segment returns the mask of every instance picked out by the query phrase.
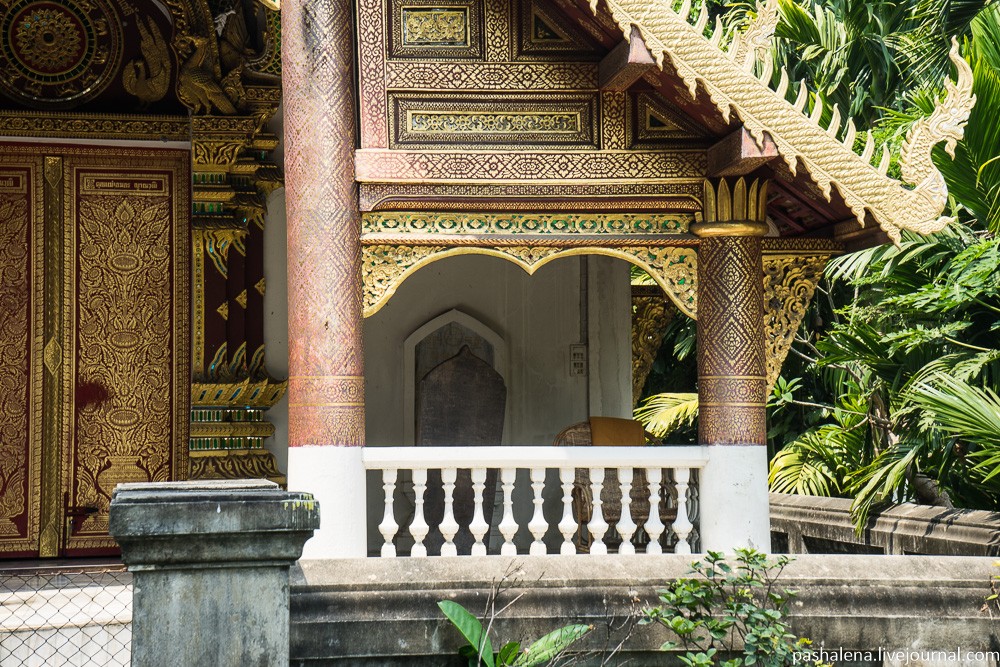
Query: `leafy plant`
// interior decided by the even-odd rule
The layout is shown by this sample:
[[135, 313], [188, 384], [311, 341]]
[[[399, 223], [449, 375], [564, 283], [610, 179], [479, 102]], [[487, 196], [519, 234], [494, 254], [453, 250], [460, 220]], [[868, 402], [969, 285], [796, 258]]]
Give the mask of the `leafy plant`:
[[772, 561], [764, 554], [752, 549], [737, 549], [735, 566], [728, 563], [722, 553], [710, 551], [704, 559], [693, 563], [691, 573], [698, 577], [679, 579], [658, 593], [661, 605], [645, 610], [642, 623], [658, 623], [671, 631], [679, 641], [665, 641], [660, 650], [671, 650], [680, 646], [687, 651], [679, 660], [690, 667], [761, 665], [765, 667], [776, 667], [801, 663], [801, 653], [810, 643], [805, 639], [798, 639], [789, 631], [786, 621], [789, 603], [795, 592], [777, 589], [776, 580], [791, 559], [783, 556]]
[[521, 643], [512, 641], [505, 643], [495, 652], [487, 629], [483, 627], [482, 622], [457, 602], [447, 600], [437, 602], [442, 612], [468, 642], [460, 651], [461, 656], [469, 658], [469, 667], [533, 667], [549, 664], [561, 656], [569, 646], [592, 630], [592, 626], [580, 624], [571, 624], [550, 632], [532, 643], [522, 651]]

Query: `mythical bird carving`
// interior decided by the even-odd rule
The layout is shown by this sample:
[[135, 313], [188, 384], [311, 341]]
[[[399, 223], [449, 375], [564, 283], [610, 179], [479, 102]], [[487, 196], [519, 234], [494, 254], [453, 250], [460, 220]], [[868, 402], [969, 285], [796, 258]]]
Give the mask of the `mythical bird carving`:
[[168, 46], [155, 22], [149, 17], [137, 20], [137, 25], [140, 35], [140, 47], [143, 57], [139, 60], [133, 60], [125, 66], [122, 77], [122, 84], [126, 91], [139, 99], [144, 106], [160, 100], [165, 96], [169, 88], [171, 73], [171, 66]]
[[233, 114], [237, 112], [233, 104], [223, 91], [211, 68], [205, 64], [208, 53], [208, 38], [199, 36], [181, 38], [191, 43], [195, 49], [180, 68], [178, 76], [178, 95], [182, 102], [191, 108], [195, 114], [210, 114], [214, 107], [224, 114]]

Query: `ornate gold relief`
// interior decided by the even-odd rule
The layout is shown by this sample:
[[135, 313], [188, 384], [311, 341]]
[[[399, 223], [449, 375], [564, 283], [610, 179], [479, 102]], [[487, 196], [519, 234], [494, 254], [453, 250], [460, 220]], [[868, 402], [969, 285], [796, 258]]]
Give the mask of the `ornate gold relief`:
[[187, 141], [190, 137], [190, 125], [188, 119], [182, 117], [117, 115], [113, 116], [95, 114], [22, 112], [18, 111], [2, 111], [0, 115], [0, 135], [63, 138], [119, 139], [134, 139], [172, 141]]
[[151, 18], [136, 16], [135, 23], [140, 35], [140, 44], [142, 59], [130, 61], [123, 69], [122, 84], [125, 90], [136, 97], [144, 104], [150, 104], [163, 98], [167, 93], [171, 79], [172, 70], [169, 47], [158, 27]]
[[573, 198], [575, 209], [583, 211], [700, 211], [703, 187], [700, 179], [654, 182], [633, 182], [500, 183], [465, 184], [461, 183], [363, 183], [359, 186], [361, 211], [383, 210], [389, 211], [432, 210], [441, 208], [441, 201], [446, 200], [449, 210], [484, 211], [565, 211], [567, 198]]
[[428, 46], [447, 47], [468, 47], [470, 43], [469, 7], [409, 7], [404, 5], [401, 9], [402, 37], [402, 45], [408, 47], [424, 47]]
[[668, 325], [676, 313], [669, 300], [657, 289], [636, 293], [637, 286], [633, 286], [632, 307], [632, 403], [635, 407], [641, 396], [643, 388], [661, 345], [663, 337]]
[[436, 180], [485, 181], [491, 185], [500, 180], [537, 181], [607, 180], [616, 183], [640, 180], [664, 183], [672, 179], [703, 179], [707, 165], [705, 150], [678, 150], [669, 152], [641, 151], [607, 154], [597, 151], [541, 151], [535, 152], [513, 151], [424, 151], [361, 149], [356, 152], [356, 177], [359, 182], [406, 182], [431, 183]]
[[536, 91], [580, 90], [597, 88], [597, 68], [595, 64], [583, 63], [494, 63], [437, 61], [433, 62], [393, 61], [387, 63], [386, 80], [388, 88], [452, 90], [487, 89], [491, 90]]
[[263, 449], [238, 449], [221, 451], [195, 450], [191, 451], [191, 479], [268, 479], [283, 486], [287, 484], [287, 477], [278, 470], [274, 455]]
[[563, 235], [610, 234], [684, 234], [693, 220], [693, 215], [680, 213], [660, 214], [609, 213], [593, 214], [561, 214], [517, 213], [512, 214], [470, 213], [379, 212], [362, 214], [362, 235], [379, 234], [502, 234], [506, 235], [529, 234]]
[[42, 270], [45, 244], [41, 225], [35, 223], [44, 208], [41, 160], [26, 158], [4, 148], [0, 153], [0, 353], [5, 361], [0, 366], [0, 489], [0, 556], [34, 557], [38, 552], [39, 534], [45, 521], [46, 509], [40, 502], [40, 489], [43, 485], [42, 452], [46, 442], [41, 400], [44, 384], [42, 359], [44, 291]]
[[529, 243], [488, 246], [482, 243], [463, 247], [450, 247], [442, 245], [369, 245], [362, 241], [363, 317], [369, 317], [381, 309], [406, 278], [422, 267], [447, 257], [471, 254], [492, 256], [512, 261], [530, 274], [549, 262], [558, 258], [590, 254], [598, 254], [615, 257], [636, 264], [650, 274], [667, 295], [683, 312], [693, 317], [696, 291], [697, 255], [693, 248], [623, 244], [619, 247], [584, 245], [568, 247], [556, 243], [541, 245]]
[[422, 60], [441, 59], [478, 59], [483, 57], [483, 3], [473, 0], [390, 0], [390, 29], [388, 49], [389, 58], [418, 58]]
[[485, 145], [508, 146], [583, 146], [596, 148], [597, 124], [597, 97], [592, 94], [566, 94], [558, 97], [521, 93], [512, 93], [501, 96], [470, 95], [466, 93], [449, 95], [390, 93], [389, 100], [393, 115], [390, 121], [394, 147], [449, 147], [464, 146], [481, 148]]
[[826, 254], [807, 256], [793, 254], [789, 255], [765, 255], [763, 259], [764, 281], [764, 309], [765, 350], [767, 357], [767, 382], [769, 392], [780, 374], [781, 367], [790, 349], [830, 255]]

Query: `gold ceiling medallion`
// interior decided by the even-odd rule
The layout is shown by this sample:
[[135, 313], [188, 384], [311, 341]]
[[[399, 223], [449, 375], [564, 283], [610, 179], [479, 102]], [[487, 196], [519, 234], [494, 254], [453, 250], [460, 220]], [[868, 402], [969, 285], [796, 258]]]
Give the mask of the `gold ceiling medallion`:
[[111, 3], [106, 0], [18, 0], [0, 4], [0, 91], [15, 101], [35, 108], [50, 109], [70, 108], [92, 99], [104, 90], [118, 70], [122, 54], [121, 20]]

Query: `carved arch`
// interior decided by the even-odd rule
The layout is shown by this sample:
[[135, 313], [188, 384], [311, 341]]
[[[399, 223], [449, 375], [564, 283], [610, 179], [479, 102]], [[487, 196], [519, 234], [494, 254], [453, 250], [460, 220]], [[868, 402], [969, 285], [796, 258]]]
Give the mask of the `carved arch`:
[[619, 247], [584, 246], [567, 248], [558, 246], [532, 245], [482, 247], [452, 247], [428, 245], [366, 245], [362, 247], [363, 303], [363, 316], [368, 317], [379, 311], [407, 278], [421, 268], [448, 257], [475, 254], [497, 257], [514, 263], [530, 275], [549, 262], [565, 257], [584, 255], [602, 255], [618, 258], [640, 267], [650, 275], [683, 313], [695, 318], [697, 255], [695, 248], [684, 247], [627, 246]]

